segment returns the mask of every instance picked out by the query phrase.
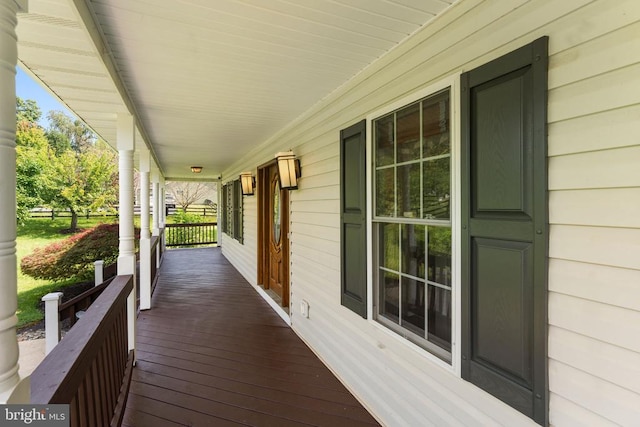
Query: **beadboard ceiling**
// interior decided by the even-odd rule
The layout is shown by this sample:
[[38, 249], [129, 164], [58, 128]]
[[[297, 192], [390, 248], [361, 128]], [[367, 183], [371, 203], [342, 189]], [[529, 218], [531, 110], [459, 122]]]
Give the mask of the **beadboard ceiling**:
[[20, 66], [37, 79], [108, 142], [115, 147], [117, 113], [133, 113], [138, 123], [137, 144], [150, 149], [163, 175], [169, 179], [193, 179], [189, 166], [204, 166], [200, 179], [214, 179], [246, 153], [264, 142], [311, 107], [450, 6], [456, 0], [29, 0], [29, 13], [20, 13], [17, 31]]

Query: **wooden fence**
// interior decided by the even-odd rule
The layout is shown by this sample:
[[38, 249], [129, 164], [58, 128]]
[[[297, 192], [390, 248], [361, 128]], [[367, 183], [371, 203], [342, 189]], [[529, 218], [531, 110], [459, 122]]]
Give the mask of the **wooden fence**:
[[[30, 218], [46, 218], [50, 219], [61, 218], [71, 218], [71, 212], [67, 210], [58, 210], [38, 208], [30, 211]], [[217, 216], [217, 210], [215, 207], [205, 206], [191, 206], [186, 209], [187, 213], [195, 214], [205, 217], [213, 217]], [[118, 215], [117, 211], [111, 212], [98, 212], [86, 211], [78, 214], [78, 217], [87, 219], [97, 217], [117, 217]], [[183, 209], [179, 208], [167, 208], [166, 215], [172, 215]], [[134, 209], [134, 215], [140, 215], [140, 208], [136, 206]]]

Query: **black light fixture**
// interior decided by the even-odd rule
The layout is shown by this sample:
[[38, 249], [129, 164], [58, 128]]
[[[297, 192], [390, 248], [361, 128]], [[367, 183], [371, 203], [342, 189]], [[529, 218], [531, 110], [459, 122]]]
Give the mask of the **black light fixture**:
[[191, 166], [191, 169], [192, 173], [201, 173], [203, 168], [202, 166]]
[[287, 152], [280, 152], [275, 155], [277, 161], [280, 184], [281, 189], [298, 189], [298, 179], [301, 177], [300, 162], [295, 156], [291, 150]]
[[254, 195], [255, 182], [255, 178], [253, 177], [251, 172], [242, 172], [240, 175], [240, 179], [242, 190], [242, 195], [249, 196]]

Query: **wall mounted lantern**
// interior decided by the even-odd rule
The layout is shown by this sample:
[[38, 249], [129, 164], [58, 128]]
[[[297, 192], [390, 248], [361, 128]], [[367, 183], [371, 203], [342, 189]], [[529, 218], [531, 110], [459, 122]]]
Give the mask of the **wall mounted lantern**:
[[292, 151], [287, 152], [280, 152], [275, 155], [277, 161], [280, 186], [283, 189], [298, 189], [298, 179], [301, 177], [300, 162], [295, 156]]
[[203, 168], [202, 166], [191, 166], [191, 169], [192, 173], [201, 173]]
[[240, 179], [242, 190], [242, 195], [249, 196], [254, 195], [255, 182], [255, 178], [253, 177], [251, 172], [242, 172], [240, 175]]

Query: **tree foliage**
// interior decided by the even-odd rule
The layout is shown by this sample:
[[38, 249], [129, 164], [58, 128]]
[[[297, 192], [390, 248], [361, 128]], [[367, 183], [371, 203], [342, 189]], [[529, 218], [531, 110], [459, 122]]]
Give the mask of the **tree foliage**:
[[[55, 242], [45, 247], [35, 249], [33, 253], [21, 259], [21, 271], [25, 274], [38, 279], [52, 280], [56, 281], [74, 278], [81, 280], [92, 278], [95, 260], [103, 260], [106, 266], [117, 261], [119, 242], [119, 224], [102, 224], [95, 227], [73, 235], [61, 241]], [[137, 236], [140, 230], [135, 230]]]
[[187, 224], [200, 223], [205, 222], [205, 217], [198, 214], [185, 212], [184, 211], [180, 211], [175, 213], [172, 217], [174, 223], [179, 224]]
[[116, 154], [105, 144], [97, 139], [90, 129], [79, 120], [73, 119], [58, 111], [51, 111], [48, 115], [50, 126], [45, 132], [36, 122], [42, 115], [35, 101], [16, 98], [17, 117], [16, 147], [17, 161], [17, 203], [18, 221], [24, 220], [28, 215], [29, 210], [38, 205], [45, 205], [55, 209], [68, 209], [72, 214], [70, 228], [76, 231], [78, 214], [87, 210], [93, 210], [114, 204], [117, 200], [118, 184]]
[[46, 203], [54, 208], [67, 209], [71, 212], [72, 216], [70, 229], [74, 231], [77, 227], [77, 217], [79, 213], [88, 210], [95, 210], [115, 203], [117, 199], [117, 173], [115, 153], [105, 147], [88, 147], [82, 154], [69, 149], [58, 156], [51, 166], [52, 170], [45, 193], [43, 197]]
[[47, 130], [46, 133], [46, 137], [49, 145], [53, 151], [56, 156], [60, 156], [63, 153], [72, 149], [71, 144], [67, 136], [60, 132], [53, 130]]
[[17, 123], [25, 121], [31, 123], [36, 124], [41, 117], [42, 113], [36, 101], [30, 99], [24, 100], [19, 97], [16, 98], [16, 103]]
[[66, 139], [73, 150], [77, 152], [83, 152], [92, 147], [96, 140], [95, 134], [81, 121], [77, 119], [73, 119], [60, 111], [50, 111], [47, 116], [49, 123], [49, 128], [48, 133], [52, 140], [63, 141]]
[[16, 139], [16, 183], [17, 217], [18, 222], [22, 223], [29, 217], [29, 210], [43, 203], [42, 193], [45, 188], [50, 164], [50, 155], [48, 143], [43, 129], [34, 123], [23, 120], [17, 124]]

